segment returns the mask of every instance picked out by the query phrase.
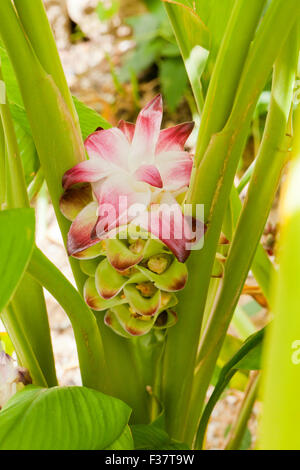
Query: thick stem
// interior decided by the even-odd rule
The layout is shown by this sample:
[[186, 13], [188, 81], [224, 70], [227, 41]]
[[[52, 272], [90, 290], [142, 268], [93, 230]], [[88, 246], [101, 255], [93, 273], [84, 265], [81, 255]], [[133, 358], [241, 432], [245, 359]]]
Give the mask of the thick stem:
[[[32, 11], [34, 17], [30, 17], [30, 21], [38, 22], [38, 15], [33, 6], [31, 10], [30, 2], [17, 2], [19, 7], [19, 13], [25, 26], [28, 30], [28, 37], [25, 36], [22, 27], [10, 0], [2, 0], [0, 8], [1, 17], [0, 28], [0, 33], [15, 71], [32, 131], [33, 136], [56, 215], [65, 244], [70, 224], [60, 212], [59, 201], [62, 191], [61, 183], [63, 174], [72, 167], [86, 158], [85, 151], [80, 133], [62, 94], [57, 85], [57, 69], [46, 59], [48, 30], [44, 38], [43, 28], [31, 24], [25, 17], [25, 11]], [[78, 260], [70, 257], [70, 263], [79, 291], [82, 292], [86, 277], [80, 268]], [[104, 339], [106, 357], [111, 357], [114, 353], [111, 342]], [[95, 341], [95, 337], [99, 337], [99, 331], [97, 327], [88, 331], [91, 337], [87, 337], [87, 343]], [[101, 387], [101, 377], [92, 377], [92, 363], [91, 368], [84, 373], [89, 375], [89, 381], [94, 380], [96, 385]], [[126, 380], [121, 384], [116, 376], [111, 379], [120, 385], [120, 390], [115, 392], [122, 394], [126, 384]], [[131, 364], [126, 352], [123, 356], [123, 362], [127, 361], [126, 370], [130, 370]], [[38, 58], [47, 69], [55, 76], [50, 76], [43, 68]], [[96, 357], [99, 353], [99, 345], [95, 351]], [[117, 336], [114, 342], [122, 342]], [[107, 330], [103, 326], [103, 333]], [[34, 42], [30, 44], [29, 38]], [[44, 45], [38, 44], [39, 40]], [[80, 338], [80, 331], [77, 336]]]
[[98, 327], [101, 332], [104, 348], [106, 352], [106, 358], [107, 366], [111, 379], [108, 393], [126, 402], [133, 410], [131, 421], [137, 424], [148, 423], [150, 420], [150, 398], [147, 393], [145, 384], [138, 364], [134, 342], [130, 339], [121, 338], [117, 334], [104, 324], [103, 317], [103, 313], [96, 312]]
[[208, 90], [204, 108], [197, 142], [195, 158], [197, 167], [199, 165], [207, 148], [212, 135], [220, 131], [224, 126], [230, 114], [249, 48], [262, 12], [266, 2], [259, 0], [249, 2], [242, 0], [235, 1], [235, 3], [217, 59]]
[[80, 129], [78, 117], [68, 86], [52, 32], [42, 0], [14, 0], [14, 4], [19, 15], [20, 20], [29, 40], [40, 63], [47, 73], [52, 76], [66, 103], [72, 115], [73, 119], [76, 124], [78, 132], [80, 133]]
[[[218, 381], [203, 411], [196, 435], [195, 444], [195, 449], [202, 449], [205, 435], [210, 417], [213, 410], [221, 395], [233, 376], [237, 371], [236, 366], [240, 360], [244, 357], [253, 349], [262, 342], [265, 334], [265, 329], [262, 329], [247, 340], [228, 362], [223, 367], [220, 372]], [[195, 399], [201, 398], [200, 396], [196, 395]]]
[[23, 325], [19, 318], [18, 312], [15, 311], [13, 301], [0, 316], [9, 334], [12, 341], [21, 365], [27, 368], [30, 372], [33, 383], [40, 386], [47, 387], [48, 385], [29, 341], [27, 340]]
[[[198, 399], [191, 404], [188, 426], [190, 438], [196, 423], [196, 417], [201, 411], [206, 390], [213, 372], [217, 358], [250, 267], [277, 188], [278, 181], [286, 158], [286, 149], [282, 148], [284, 140], [290, 109], [297, 61], [298, 43], [294, 30], [285, 45], [276, 63], [272, 91], [272, 100], [261, 147], [246, 199], [234, 236], [226, 264], [222, 287], [217, 304], [204, 333], [201, 339], [199, 357], [201, 366], [195, 380], [194, 396]], [[259, 186], [260, 192], [256, 191]]]
[[28, 269], [28, 273], [32, 275], [34, 279], [47, 289], [56, 299], [66, 312], [71, 322], [73, 328], [77, 346], [80, 367], [83, 385], [102, 391], [106, 391], [107, 374], [101, 337], [98, 329], [96, 320], [93, 314], [77, 291], [58, 269], [45, 257], [41, 251], [35, 248]]
[[[219, 218], [220, 226], [211, 231], [208, 245], [207, 236], [204, 249], [197, 251], [193, 251], [188, 261], [189, 280], [186, 287], [179, 296], [179, 320], [177, 324], [168, 334], [165, 357], [163, 382], [164, 400], [168, 430], [175, 439], [183, 440], [186, 420], [193, 378], [194, 368], [206, 297], [210, 281], [210, 274], [212, 269], [224, 211], [223, 206]], [[263, 1], [246, 2], [242, 0], [237, 2], [226, 31], [226, 36], [220, 49], [203, 113], [200, 129], [199, 143], [203, 140], [208, 143], [212, 133], [220, 130], [228, 118], [244, 62], [264, 5]], [[190, 198], [188, 202], [197, 203], [203, 203], [201, 199]], [[200, 149], [197, 148], [197, 161], [200, 160]], [[191, 194], [193, 195], [195, 187], [192, 182]], [[232, 66], [228, 67], [228, 61], [232, 62]], [[241, 30], [245, 31], [241, 37]]]

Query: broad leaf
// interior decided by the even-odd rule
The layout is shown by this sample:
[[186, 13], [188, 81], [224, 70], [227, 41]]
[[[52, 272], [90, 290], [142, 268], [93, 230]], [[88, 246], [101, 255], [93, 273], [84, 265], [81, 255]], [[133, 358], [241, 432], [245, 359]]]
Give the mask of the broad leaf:
[[245, 370], [259, 370], [261, 369], [261, 365], [262, 353], [263, 343], [259, 342], [256, 346], [247, 353], [235, 366], [235, 368]]
[[154, 421], [154, 422], [148, 425], [143, 425], [143, 424], [131, 426], [131, 429], [134, 441], [135, 449], [138, 450], [188, 450], [188, 447], [184, 444], [171, 439], [165, 430], [159, 426], [159, 422]]
[[181, 58], [170, 58], [162, 61], [160, 65], [160, 73], [159, 71], [160, 78], [163, 94], [166, 99], [169, 108], [171, 112], [174, 111], [179, 104], [187, 88], [188, 79], [186, 73], [184, 65]]
[[208, 401], [204, 409], [200, 422], [197, 435], [197, 445], [202, 448], [202, 444], [209, 419], [216, 404], [220, 397], [232, 378], [239, 369], [243, 369], [256, 370], [260, 368], [260, 359], [262, 344], [265, 333], [265, 327], [251, 336], [244, 342], [242, 346], [224, 366], [221, 370], [219, 377], [213, 392]]
[[15, 120], [14, 125], [17, 139], [24, 170], [25, 179], [28, 186], [34, 178], [40, 166], [39, 160], [36, 149], [31, 134], [27, 132], [25, 128], [21, 126], [19, 122]]
[[97, 112], [80, 101], [74, 96], [73, 99], [79, 119], [82, 135], [84, 139], [85, 139], [98, 128], [101, 127], [106, 129], [112, 126], [100, 115]]
[[0, 312], [2, 312], [14, 293], [20, 281], [30, 259], [34, 244], [35, 220], [33, 209], [14, 209], [0, 212], [0, 277], [1, 281], [0, 286]]
[[48, 389], [33, 386], [29, 386], [12, 397], [0, 413], [0, 449], [5, 450], [100, 450], [108, 448], [114, 443], [119, 450], [122, 446], [130, 447], [130, 437], [126, 429], [131, 410], [126, 404], [119, 400], [103, 394], [94, 390], [83, 387], [56, 387]]
[[129, 426], [126, 426], [121, 436], [104, 450], [133, 450], [134, 448], [134, 443], [131, 431]]

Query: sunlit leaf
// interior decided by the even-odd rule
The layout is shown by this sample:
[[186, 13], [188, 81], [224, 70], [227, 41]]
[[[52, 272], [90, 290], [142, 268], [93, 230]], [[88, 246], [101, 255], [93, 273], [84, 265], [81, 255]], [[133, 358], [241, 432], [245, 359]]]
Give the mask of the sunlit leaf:
[[6, 450], [100, 450], [108, 447], [115, 443], [117, 449], [121, 449], [121, 444], [128, 448], [130, 441], [126, 428], [130, 413], [130, 408], [124, 403], [117, 399], [108, 396], [94, 390], [83, 387], [56, 387], [48, 389], [33, 386], [29, 386], [12, 397], [0, 413], [0, 449]]

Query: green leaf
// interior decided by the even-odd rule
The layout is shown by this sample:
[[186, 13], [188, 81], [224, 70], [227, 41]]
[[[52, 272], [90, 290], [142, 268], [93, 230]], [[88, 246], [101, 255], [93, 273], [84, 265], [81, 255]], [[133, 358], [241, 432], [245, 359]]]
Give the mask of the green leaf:
[[105, 449], [106, 450], [134, 450], [134, 443], [131, 431], [129, 426], [126, 426], [124, 430], [124, 431], [120, 437]]
[[197, 448], [202, 448], [202, 444], [209, 419], [216, 404], [220, 397], [232, 378], [239, 369], [247, 369], [252, 370], [252, 366], [255, 370], [259, 369], [261, 349], [265, 333], [265, 328], [263, 328], [252, 335], [244, 342], [242, 346], [223, 367], [220, 372], [219, 377], [213, 392], [208, 401], [204, 409], [198, 429], [196, 441], [197, 441]]
[[251, 446], [252, 440], [252, 436], [250, 431], [249, 428], [246, 428], [244, 436], [243, 436], [241, 444], [238, 450], [248, 450]]
[[227, 24], [230, 17], [235, 0], [224, 0], [221, 2], [218, 0], [198, 0], [196, 3], [196, 11], [203, 22], [204, 22], [208, 29], [210, 34], [210, 48], [212, 56], [216, 57], [221, 41], [222, 41]]
[[180, 57], [180, 52], [178, 47], [177, 44], [170, 43], [166, 43], [166, 45], [162, 47], [161, 52], [161, 56], [170, 58], [170, 57], [174, 58], [175, 57]]
[[160, 55], [161, 48], [165, 43], [165, 41], [159, 38], [144, 42], [138, 44], [135, 50], [131, 51], [125, 55], [125, 61], [118, 74], [118, 77], [121, 82], [125, 82], [130, 80], [131, 74], [133, 71], [137, 77], [140, 73], [149, 67], [157, 60]]
[[165, 430], [161, 428], [154, 422], [146, 426], [142, 424], [130, 426], [132, 433], [136, 450], [188, 450], [188, 447], [184, 444], [171, 439]]
[[261, 369], [262, 349], [262, 342], [260, 342], [252, 349], [247, 353], [247, 355], [236, 364], [235, 368], [245, 370], [259, 370]]
[[112, 126], [100, 115], [97, 112], [80, 101], [76, 97], [72, 97], [74, 102], [76, 110], [78, 114], [83, 139], [85, 139], [99, 127], [106, 129]]
[[[194, 7], [194, 2], [187, 0], [178, 0], [173, 3], [166, 1], [167, 12], [168, 11], [172, 10], [178, 21], [182, 26], [182, 30], [184, 31], [185, 39], [184, 38], [185, 43], [186, 53], [189, 49], [189, 53], [196, 45], [198, 45], [206, 49], [210, 49], [211, 35], [207, 24], [209, 8], [204, 6], [207, 1], [200, 0], [197, 4], [197, 11]], [[198, 7], [200, 7], [200, 13], [199, 15]]]
[[0, 53], [2, 70], [5, 82], [7, 94], [10, 106], [10, 110], [14, 121], [15, 130], [23, 164], [26, 182], [28, 184], [32, 181], [39, 167], [39, 162], [38, 157], [32, 137], [30, 127], [21, 96], [13, 68], [9, 59], [6, 51], [2, 45], [0, 45]]
[[[15, 122], [32, 138], [31, 129], [24, 106], [14, 71], [4, 47], [0, 44], [0, 53], [2, 68], [12, 115]], [[109, 128], [110, 124], [95, 111], [87, 106], [75, 97], [73, 97], [74, 104], [79, 118], [82, 134], [84, 139], [99, 127], [105, 128]], [[31, 144], [34, 146], [33, 139]]]
[[160, 65], [160, 73], [159, 73], [163, 94], [169, 107], [171, 112], [174, 111], [179, 104], [187, 88], [188, 79], [184, 65], [181, 58], [170, 58], [162, 61]]
[[27, 187], [34, 178], [40, 166], [36, 148], [33, 141], [31, 134], [26, 132], [26, 130], [15, 120], [14, 124], [18, 145], [23, 166], [26, 183]]
[[199, 0], [195, 2], [188, 0], [177, 0], [175, 5], [166, 3], [168, 11], [172, 11], [173, 21], [175, 16], [175, 21], [180, 24], [185, 36], [184, 41], [185, 42], [183, 55], [186, 60], [195, 46], [200, 46], [210, 51], [205, 74], [204, 77], [206, 81], [209, 79], [229, 19], [234, 5], [234, 0]]
[[266, 349], [264, 353], [263, 400], [264, 407], [260, 427], [259, 449], [266, 450], [293, 450], [299, 449], [300, 384], [299, 365], [300, 330], [299, 299], [300, 247], [299, 241], [300, 233], [300, 189], [299, 185], [300, 165], [300, 108], [299, 103], [294, 116], [294, 126], [293, 133], [294, 137], [292, 159], [282, 188], [280, 206], [280, 234], [277, 260], [279, 265], [272, 286], [272, 311], [275, 316], [266, 339]]
[[115, 444], [118, 449], [122, 443], [128, 445], [129, 441], [128, 432], [124, 434], [130, 414], [130, 408], [120, 400], [110, 397], [94, 390], [83, 387], [55, 387], [48, 389], [33, 386], [29, 386], [12, 397], [0, 413], [0, 449], [5, 450], [101, 450]]
[[14, 348], [12, 343], [7, 332], [0, 332], [0, 351], [4, 349], [5, 353], [11, 356], [12, 356], [14, 352]]
[[110, 4], [108, 7], [106, 3], [103, 3], [103, 0], [101, 0], [98, 4], [96, 9], [98, 16], [101, 21], [106, 21], [110, 19], [115, 15], [118, 13], [120, 6], [120, 0], [111, 0]]
[[0, 276], [1, 280], [0, 287], [0, 312], [2, 312], [14, 293], [20, 281], [30, 259], [34, 244], [35, 222], [34, 211], [31, 209], [14, 209], [0, 212]]
[[14, 71], [14, 70], [10, 61], [7, 53], [2, 43], [0, 41], [0, 48], [1, 66], [3, 75], [5, 80], [6, 88], [7, 93], [9, 101], [11, 101], [19, 105], [19, 106], [23, 106], [23, 102]]
[[137, 42], [146, 41], [150, 41], [148, 40], [154, 38], [158, 35], [158, 31], [160, 24], [160, 18], [150, 13], [145, 14], [131, 17], [126, 19], [127, 24], [132, 27], [134, 37]]

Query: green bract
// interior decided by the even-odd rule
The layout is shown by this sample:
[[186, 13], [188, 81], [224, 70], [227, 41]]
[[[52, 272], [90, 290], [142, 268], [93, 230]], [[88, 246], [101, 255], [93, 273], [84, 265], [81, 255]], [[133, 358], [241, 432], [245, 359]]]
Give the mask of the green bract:
[[[103, 318], [106, 325], [113, 329], [119, 335], [128, 338], [147, 334], [153, 328], [167, 328], [174, 325], [177, 320], [177, 316], [173, 308], [177, 303], [175, 292], [184, 288], [187, 278], [187, 269], [185, 264], [179, 262], [163, 243], [157, 240], [149, 238], [131, 238], [132, 231], [130, 226], [128, 238], [123, 240], [124, 232], [119, 233], [117, 238], [105, 240], [78, 254], [81, 259], [80, 265], [83, 271], [89, 276], [84, 287], [84, 297], [87, 304], [95, 311], [104, 312]], [[92, 251], [94, 257], [90, 260]]]

